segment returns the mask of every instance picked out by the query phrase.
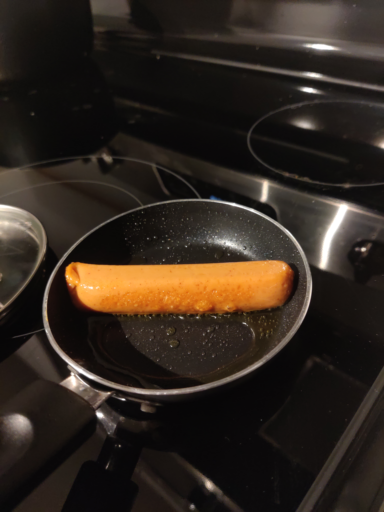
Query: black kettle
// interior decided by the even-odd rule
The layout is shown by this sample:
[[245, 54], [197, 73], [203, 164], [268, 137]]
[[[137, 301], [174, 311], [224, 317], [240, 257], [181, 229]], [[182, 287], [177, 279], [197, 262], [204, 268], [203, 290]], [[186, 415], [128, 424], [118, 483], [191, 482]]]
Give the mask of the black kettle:
[[89, 0], [1, 0], [0, 5], [0, 82], [33, 80], [57, 73], [69, 68], [80, 67], [82, 60], [91, 52], [93, 39], [92, 15]]

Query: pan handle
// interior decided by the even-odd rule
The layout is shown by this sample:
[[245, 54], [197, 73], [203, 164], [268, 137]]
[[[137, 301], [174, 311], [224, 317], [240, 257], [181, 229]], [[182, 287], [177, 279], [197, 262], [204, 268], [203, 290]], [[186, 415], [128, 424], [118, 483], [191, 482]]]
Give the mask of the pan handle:
[[121, 510], [127, 512], [132, 509], [139, 488], [131, 479], [132, 475], [138, 461], [142, 447], [139, 439], [129, 441], [115, 437], [107, 437], [97, 461], [88, 461], [83, 464], [79, 472], [63, 507], [62, 512], [83, 512], [87, 510], [94, 512], [104, 512], [110, 510]]
[[[94, 432], [96, 425], [95, 410], [111, 393], [99, 393], [88, 386], [72, 375], [60, 385], [49, 381], [41, 380], [36, 381], [23, 390], [0, 408], [0, 509], [18, 502], [82, 442]], [[80, 392], [84, 398], [72, 391]]]

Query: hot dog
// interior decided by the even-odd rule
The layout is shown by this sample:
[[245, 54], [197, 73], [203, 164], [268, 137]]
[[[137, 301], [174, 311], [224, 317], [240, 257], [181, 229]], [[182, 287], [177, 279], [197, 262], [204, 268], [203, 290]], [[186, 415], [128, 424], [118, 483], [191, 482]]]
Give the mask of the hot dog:
[[134, 265], [120, 266], [96, 265], [81, 263], [71, 263], [66, 269], [65, 275], [68, 289], [74, 304], [79, 308], [112, 314], [162, 314], [166, 313], [185, 314], [222, 313], [237, 311], [244, 312], [278, 307], [285, 303], [292, 291], [294, 273], [288, 264], [280, 261], [249, 261], [236, 263], [191, 264], [179, 265]]

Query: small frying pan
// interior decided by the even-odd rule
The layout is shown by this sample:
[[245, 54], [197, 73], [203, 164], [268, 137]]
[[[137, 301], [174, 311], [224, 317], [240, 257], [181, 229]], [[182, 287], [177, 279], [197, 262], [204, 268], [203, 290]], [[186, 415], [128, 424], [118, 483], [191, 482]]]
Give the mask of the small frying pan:
[[[52, 347], [68, 363], [74, 374], [61, 385], [39, 380], [0, 410], [4, 426], [12, 415], [21, 415], [32, 429], [33, 442], [26, 448], [20, 458], [3, 468], [0, 455], [0, 475], [3, 469], [1, 497], [18, 486], [34, 473], [95, 418], [94, 409], [112, 394], [115, 398], [141, 400], [144, 404], [169, 402], [196, 398], [237, 382], [249, 376], [277, 354], [295, 334], [304, 318], [310, 302], [312, 282], [308, 263], [300, 246], [290, 233], [275, 221], [252, 209], [226, 202], [203, 200], [178, 200], [138, 208], [114, 218], [87, 234], [64, 255], [50, 278], [44, 298], [43, 313], [46, 332]], [[65, 266], [74, 261], [98, 264], [163, 264], [225, 262], [268, 259], [285, 261], [294, 269], [296, 278], [295, 289], [289, 301], [282, 308], [245, 314], [211, 315], [179, 315], [124, 317], [78, 311], [71, 303], [64, 278]]]

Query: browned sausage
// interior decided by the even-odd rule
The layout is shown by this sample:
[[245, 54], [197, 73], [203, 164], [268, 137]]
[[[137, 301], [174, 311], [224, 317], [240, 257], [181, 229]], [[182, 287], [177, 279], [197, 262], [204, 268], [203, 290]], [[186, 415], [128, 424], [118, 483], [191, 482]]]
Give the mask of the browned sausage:
[[137, 265], [119, 266], [95, 265], [80, 263], [71, 263], [66, 269], [66, 280], [73, 302], [79, 307], [101, 312], [120, 314], [145, 314], [176, 313], [181, 314], [220, 313], [236, 311], [251, 311], [278, 307], [285, 303], [291, 293], [294, 273], [288, 264], [280, 261], [249, 261], [251, 262], [175, 265]]

